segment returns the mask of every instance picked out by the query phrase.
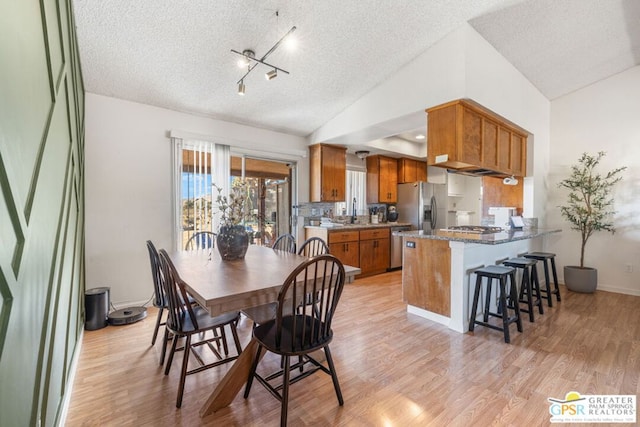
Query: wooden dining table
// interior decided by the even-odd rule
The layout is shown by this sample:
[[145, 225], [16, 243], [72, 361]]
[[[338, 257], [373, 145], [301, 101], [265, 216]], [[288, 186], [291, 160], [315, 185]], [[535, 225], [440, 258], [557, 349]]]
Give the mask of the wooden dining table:
[[[277, 301], [279, 291], [284, 281], [293, 270], [308, 258], [303, 256], [262, 246], [250, 245], [243, 260], [223, 261], [216, 250], [180, 251], [169, 254], [190, 295], [213, 316]], [[252, 338], [219, 383], [215, 387], [208, 399], [200, 410], [200, 416], [203, 417], [229, 405], [246, 382], [252, 363], [257, 351], [257, 342]], [[352, 281], [354, 276], [361, 273], [360, 268], [344, 265], [347, 283]]]

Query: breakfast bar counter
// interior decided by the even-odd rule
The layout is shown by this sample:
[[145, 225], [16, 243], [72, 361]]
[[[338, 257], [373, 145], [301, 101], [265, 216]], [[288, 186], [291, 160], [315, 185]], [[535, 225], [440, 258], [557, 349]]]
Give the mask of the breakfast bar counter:
[[461, 333], [467, 332], [470, 318], [470, 302], [473, 297], [473, 286], [470, 285], [474, 271], [485, 266], [499, 264], [506, 259], [517, 257], [529, 252], [540, 251], [545, 247], [545, 240], [562, 230], [556, 229], [538, 229], [512, 230], [483, 233], [479, 226], [477, 231], [448, 231], [442, 230], [397, 232], [403, 239], [403, 268], [402, 273], [403, 299], [407, 304], [407, 311], [447, 326], [451, 329]]

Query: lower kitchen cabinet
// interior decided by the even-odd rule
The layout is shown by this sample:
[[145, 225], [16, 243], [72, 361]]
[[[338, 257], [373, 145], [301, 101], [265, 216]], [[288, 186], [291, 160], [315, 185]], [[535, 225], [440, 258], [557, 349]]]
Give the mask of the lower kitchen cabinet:
[[347, 231], [345, 232], [335, 231], [328, 233], [328, 242], [330, 253], [338, 258], [343, 264], [358, 267], [360, 266], [360, 260], [359, 231]]
[[320, 227], [306, 227], [305, 232], [305, 238], [320, 237], [328, 243], [330, 253], [338, 258], [343, 264], [361, 268], [361, 274], [355, 277], [364, 277], [386, 272], [390, 265], [390, 227], [365, 228], [358, 230], [330, 230]]
[[389, 228], [382, 228], [380, 229], [360, 230], [360, 261], [361, 277], [386, 272], [390, 264], [390, 232]]

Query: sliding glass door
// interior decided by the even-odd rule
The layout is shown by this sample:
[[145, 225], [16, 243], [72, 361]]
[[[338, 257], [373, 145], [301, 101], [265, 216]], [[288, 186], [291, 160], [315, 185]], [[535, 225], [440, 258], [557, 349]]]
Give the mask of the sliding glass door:
[[174, 145], [175, 197], [175, 214], [177, 230], [176, 243], [178, 249], [186, 248], [190, 239], [195, 235], [203, 232], [216, 234], [217, 212], [212, 203], [217, 193], [212, 187], [214, 183], [222, 188], [228, 189], [232, 187], [234, 180], [243, 179], [248, 183], [250, 217], [244, 222], [253, 244], [270, 246], [280, 234], [291, 233], [292, 192], [295, 167], [291, 161], [282, 161], [252, 157], [245, 154], [231, 154], [228, 146], [202, 141], [185, 141], [175, 138]]
[[249, 183], [251, 218], [246, 224], [247, 229], [251, 234], [251, 239], [254, 244], [270, 246], [279, 234], [291, 233], [291, 199], [293, 174], [289, 163], [277, 161], [247, 157], [231, 156], [231, 175], [232, 179], [244, 178]]

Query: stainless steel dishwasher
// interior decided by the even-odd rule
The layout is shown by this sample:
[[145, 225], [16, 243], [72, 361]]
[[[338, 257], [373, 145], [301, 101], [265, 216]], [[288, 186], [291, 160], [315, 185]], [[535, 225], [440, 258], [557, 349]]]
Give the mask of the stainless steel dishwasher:
[[402, 237], [392, 235], [396, 231], [407, 231], [412, 228], [409, 226], [395, 226], [390, 229], [391, 233], [390, 262], [390, 269], [398, 268], [402, 266]]

